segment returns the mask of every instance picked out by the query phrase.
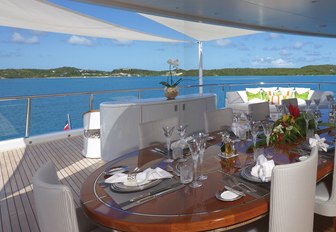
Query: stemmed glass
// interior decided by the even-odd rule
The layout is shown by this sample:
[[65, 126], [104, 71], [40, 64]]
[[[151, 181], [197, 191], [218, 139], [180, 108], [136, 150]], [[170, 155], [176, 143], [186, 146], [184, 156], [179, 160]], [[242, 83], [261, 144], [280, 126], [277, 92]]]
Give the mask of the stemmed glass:
[[331, 111], [332, 107], [332, 106], [334, 102], [334, 98], [333, 95], [329, 94], [331, 95], [327, 95], [326, 98], [328, 102], [328, 106]]
[[163, 126], [162, 128], [164, 132], [164, 135], [166, 139], [167, 151], [167, 156], [168, 158], [163, 162], [167, 162], [170, 163], [174, 161], [171, 157], [170, 153], [171, 143], [171, 139], [175, 126]]
[[190, 150], [193, 161], [194, 170], [193, 175], [193, 180], [191, 184], [190, 183], [190, 187], [194, 188], [198, 188], [198, 187], [202, 186], [202, 184], [201, 182], [197, 180], [197, 170], [199, 155], [199, 149], [197, 144], [196, 139], [192, 139], [187, 142], [188, 144], [189, 150]]
[[303, 116], [306, 124], [306, 142], [308, 143], [309, 141], [309, 137], [308, 132], [309, 122], [312, 118], [312, 115], [310, 111], [309, 110], [305, 110], [307, 111], [303, 112]]
[[236, 136], [236, 141], [239, 141], [239, 128], [240, 118], [240, 114], [238, 113], [234, 113], [233, 118], [233, 128], [232, 128], [234, 133]]
[[314, 102], [316, 106], [316, 111], [320, 111], [319, 110], [320, 99], [319, 98], [315, 98], [317, 99], [314, 99]]
[[285, 109], [283, 105], [275, 105], [277, 111], [278, 117], [278, 118], [282, 117], [280, 116], [285, 113]]
[[178, 134], [180, 139], [180, 145], [183, 146], [184, 149], [185, 141], [185, 137], [188, 125], [184, 124], [182, 124], [178, 126], [177, 129]]
[[318, 122], [321, 116], [321, 114], [319, 110], [315, 110], [313, 114], [313, 117], [315, 121], [315, 129], [317, 132], [318, 128]]
[[197, 178], [200, 180], [204, 180], [208, 178], [207, 175], [203, 174], [202, 171], [203, 160], [206, 146], [207, 139], [207, 135], [203, 133], [199, 133], [197, 137], [196, 138], [196, 142], [199, 150], [199, 154], [200, 170], [200, 176]]
[[309, 110], [312, 102], [312, 100], [308, 99], [305, 100], [306, 106], [306, 110]]
[[254, 148], [256, 148], [257, 136], [259, 132], [259, 125], [260, 127], [259, 123], [255, 122], [252, 122], [251, 129], [251, 133], [253, 142]]
[[272, 132], [273, 127], [273, 123], [270, 122], [270, 121], [266, 121], [262, 123], [263, 130], [266, 137], [266, 141], [267, 147], [269, 146], [270, 136]]

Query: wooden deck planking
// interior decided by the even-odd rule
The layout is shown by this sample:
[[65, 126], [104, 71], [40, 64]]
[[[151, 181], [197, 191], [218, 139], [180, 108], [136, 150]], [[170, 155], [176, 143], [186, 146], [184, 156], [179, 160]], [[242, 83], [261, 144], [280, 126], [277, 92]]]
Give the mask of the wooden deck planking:
[[32, 232], [39, 231], [37, 221], [37, 217], [35, 212], [33, 195], [31, 182], [33, 174], [41, 165], [49, 160], [53, 161], [58, 171], [58, 175], [62, 183], [68, 185], [72, 191], [75, 201], [75, 205], [79, 207], [79, 201], [80, 187], [89, 174], [104, 163], [99, 159], [87, 159], [81, 155], [82, 145], [82, 138], [79, 136], [45, 143], [29, 145], [24, 149], [18, 149], [4, 152], [0, 152], [0, 219], [0, 231], [6, 232], [9, 231], [18, 232], [25, 231]]
[[[33, 195], [31, 181], [35, 172], [41, 165], [49, 160], [53, 161], [58, 171], [58, 176], [63, 184], [69, 186], [73, 193], [75, 204], [79, 208], [79, 197], [81, 185], [88, 175], [105, 162], [98, 159], [89, 159], [85, 158], [81, 155], [83, 142], [81, 136], [64, 139], [53, 141], [41, 144], [33, 144], [24, 149], [23, 148], [4, 152], [0, 152], [0, 223], [0, 231], [6, 232], [8, 231], [19, 232], [23, 231], [32, 232], [39, 232], [37, 221], [37, 217], [35, 212]], [[315, 215], [314, 232], [329, 232], [333, 231], [331, 218]]]

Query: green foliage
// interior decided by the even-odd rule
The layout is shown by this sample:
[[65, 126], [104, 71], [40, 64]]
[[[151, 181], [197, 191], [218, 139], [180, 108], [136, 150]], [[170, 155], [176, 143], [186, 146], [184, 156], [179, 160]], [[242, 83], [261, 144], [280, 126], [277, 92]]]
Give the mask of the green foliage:
[[[116, 69], [111, 71], [87, 70], [79, 69], [72, 67], [60, 67], [62, 68], [46, 69], [4, 69], [0, 70], [0, 78], [32, 78], [55, 77], [76, 77], [105, 76], [110, 77], [121, 76], [167, 76], [170, 70], [157, 71], [153, 70], [131, 69]], [[336, 75], [336, 65], [310, 65], [299, 68], [264, 68], [260, 69], [248, 68], [230, 68], [207, 70], [203, 70], [203, 75], [206, 76], [260, 76], [303, 75]], [[198, 69], [188, 70], [178, 69], [179, 73], [182, 73], [182, 76], [198, 76]]]

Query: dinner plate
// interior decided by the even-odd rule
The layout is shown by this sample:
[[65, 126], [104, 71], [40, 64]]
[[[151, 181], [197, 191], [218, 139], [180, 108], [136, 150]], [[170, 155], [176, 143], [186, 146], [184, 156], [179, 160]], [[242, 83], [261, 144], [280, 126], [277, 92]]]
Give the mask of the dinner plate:
[[239, 195], [232, 192], [228, 190], [224, 190], [226, 191], [217, 191], [215, 195], [218, 200], [225, 201], [234, 201], [239, 199], [243, 196], [241, 195]]
[[250, 165], [243, 167], [241, 171], [241, 175], [244, 179], [254, 182], [262, 183], [266, 183], [271, 181], [271, 178], [267, 178], [266, 181], [263, 181], [259, 178], [252, 175], [251, 173], [252, 167], [255, 165]]
[[158, 179], [150, 181], [149, 181], [136, 185], [130, 184], [132, 185], [121, 183], [112, 183], [110, 186], [110, 187], [113, 191], [120, 192], [132, 192], [141, 191], [155, 186], [162, 182], [162, 179]]

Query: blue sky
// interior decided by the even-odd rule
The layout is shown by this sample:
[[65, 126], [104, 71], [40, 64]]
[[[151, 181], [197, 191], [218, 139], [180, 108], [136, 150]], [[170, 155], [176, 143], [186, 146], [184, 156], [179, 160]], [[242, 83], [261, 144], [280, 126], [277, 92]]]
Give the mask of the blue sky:
[[[53, 2], [112, 23], [149, 33], [172, 38], [191, 41], [186, 43], [173, 43], [130, 41], [118, 41], [114, 40], [44, 32], [5, 27], [0, 27], [0, 68], [41, 68], [43, 69], [70, 66], [84, 69], [111, 70], [119, 68], [134, 68], [158, 70], [168, 69], [167, 60], [171, 58], [179, 60], [181, 69], [198, 69], [198, 50], [197, 43], [191, 39], [166, 27], [151, 21], [135, 13], [77, 2], [61, 0], [53, 0]], [[203, 65], [205, 69], [230, 68], [259, 68], [282, 67], [301, 67], [306, 65], [335, 64], [336, 51], [335, 39], [264, 32], [258, 34], [206, 42], [203, 43]]]

